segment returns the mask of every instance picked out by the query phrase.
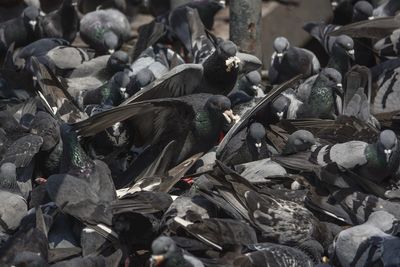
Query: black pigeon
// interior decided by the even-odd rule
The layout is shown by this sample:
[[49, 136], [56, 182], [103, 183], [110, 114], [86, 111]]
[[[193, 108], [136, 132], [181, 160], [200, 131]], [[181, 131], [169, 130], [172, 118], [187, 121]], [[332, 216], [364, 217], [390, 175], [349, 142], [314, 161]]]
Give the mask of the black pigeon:
[[130, 38], [130, 25], [124, 14], [117, 10], [111, 9], [106, 10], [99, 10], [88, 13], [80, 20], [80, 36], [82, 40], [99, 53], [107, 53], [111, 54], [121, 47], [122, 43], [126, 41]]
[[[275, 88], [257, 103], [257, 105], [247, 112], [240, 118], [239, 122], [234, 125], [225, 136], [219, 145], [216, 152], [217, 158], [222, 153], [230, 141], [235, 136], [249, 125], [255, 119], [268, 108], [268, 105], [278, 97], [281, 92], [287, 89], [294, 84], [300, 79], [300, 75], [299, 75], [286, 82]], [[263, 120], [260, 122], [263, 123]]]
[[77, 3], [77, 0], [64, 0], [60, 7], [56, 10], [51, 12], [43, 17], [41, 17], [38, 25], [40, 32], [41, 38], [45, 37], [62, 38], [70, 42], [73, 42], [79, 30], [79, 19], [78, 14], [75, 7]]
[[260, 95], [263, 96], [263, 92], [261, 86], [260, 87], [261, 81], [261, 76], [258, 71], [252, 71], [238, 79], [237, 83], [234, 88], [228, 96], [231, 101], [233, 107], [243, 103], [247, 103], [255, 98], [260, 98]]
[[11, 45], [13, 42], [15, 45], [15, 47], [20, 47], [28, 44], [38, 38], [35, 32], [36, 28], [36, 24], [38, 23], [39, 11], [36, 7], [31, 6], [24, 9], [24, 10], [20, 17], [15, 18], [7, 21], [0, 24], [0, 50], [3, 55]]
[[275, 51], [272, 56], [271, 61], [271, 67], [269, 68], [269, 72], [268, 77], [271, 84], [279, 84], [284, 82], [296, 76], [297, 75], [302, 74], [303, 78], [307, 78], [319, 72], [320, 70], [320, 64], [318, 59], [315, 54], [310, 51], [303, 48], [294, 47], [290, 45], [289, 41], [284, 37], [277, 37], [274, 41], [273, 47]]
[[221, 155], [217, 158], [227, 165], [235, 165], [257, 160], [265, 158], [269, 156], [270, 154], [268, 150], [266, 139], [266, 131], [263, 125], [256, 122], [249, 125], [249, 127], [244, 129], [232, 138]]
[[[126, 72], [117, 72], [111, 79], [110, 81], [104, 84], [100, 87], [96, 89], [88, 91], [81, 91], [79, 95], [74, 97], [77, 99], [77, 103], [83, 106], [92, 105], [101, 105], [116, 106], [120, 104], [124, 99], [128, 98], [127, 87], [129, 83], [130, 79]], [[79, 103], [78, 101], [82, 98], [82, 103]]]
[[341, 75], [336, 71], [334, 71], [330, 68], [324, 68], [317, 77], [311, 89], [307, 99], [303, 104], [298, 107], [297, 111], [293, 112], [297, 116], [294, 118], [334, 118], [335, 114], [339, 113], [341, 109], [337, 102], [337, 94], [341, 94], [340, 90], [339, 81], [341, 79]]
[[[209, 150], [218, 141], [219, 135], [226, 125], [232, 123], [237, 119], [232, 112], [229, 99], [225, 96], [204, 94], [196, 94], [179, 98], [153, 100], [123, 105], [118, 107], [95, 115], [89, 119], [73, 125], [73, 129], [81, 136], [91, 136], [109, 127], [118, 122], [126, 120], [134, 132], [134, 144], [138, 147], [151, 144], [154, 149], [161, 149], [174, 138], [177, 142], [175, 164], [196, 153]], [[156, 155], [160, 154], [159, 150]], [[183, 127], [175, 127], [179, 125]]]

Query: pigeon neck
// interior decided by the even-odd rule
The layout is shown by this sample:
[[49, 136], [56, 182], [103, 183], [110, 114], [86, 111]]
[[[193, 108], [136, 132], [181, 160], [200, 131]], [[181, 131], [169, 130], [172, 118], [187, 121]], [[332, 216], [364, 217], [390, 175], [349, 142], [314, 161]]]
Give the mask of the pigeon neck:
[[350, 59], [348, 55], [334, 46], [332, 53], [327, 65], [327, 68], [333, 68], [337, 70], [341, 73], [343, 77], [348, 71], [351, 66]]
[[70, 170], [77, 169], [81, 172], [84, 172], [84, 170], [91, 167], [92, 163], [91, 159], [89, 157], [83, 149], [80, 144], [77, 136], [75, 132], [69, 131], [65, 131], [64, 128], [62, 133], [63, 143], [63, 160], [61, 168], [61, 172], [69, 172]]
[[315, 82], [311, 89], [310, 95], [308, 99], [308, 105], [311, 109], [311, 112], [316, 116], [320, 118], [331, 118], [333, 109], [334, 101], [332, 89], [330, 87], [326, 78], [322, 75], [320, 75]]

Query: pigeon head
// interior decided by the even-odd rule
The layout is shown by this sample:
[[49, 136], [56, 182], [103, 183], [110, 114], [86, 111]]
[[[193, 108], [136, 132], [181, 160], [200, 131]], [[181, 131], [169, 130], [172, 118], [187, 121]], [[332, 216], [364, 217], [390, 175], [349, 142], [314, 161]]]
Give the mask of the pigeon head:
[[131, 79], [131, 80], [129, 84], [128, 83], [127, 91], [129, 95], [133, 95], [139, 91], [144, 87], [148, 85], [153, 81], [155, 80], [155, 76], [154, 75], [149, 69], [145, 68], [141, 70]]
[[182, 259], [180, 260], [184, 261], [182, 253], [171, 238], [165, 236], [161, 236], [153, 241], [152, 246], [152, 251], [151, 262], [150, 266], [171, 266], [178, 263], [177, 260]]
[[130, 77], [129, 76], [126, 72], [121, 71], [114, 74], [114, 76], [112, 78], [113, 85], [118, 87], [121, 95], [125, 99], [129, 97], [129, 95], [127, 92], [127, 87], [130, 81]]
[[287, 50], [290, 48], [290, 44], [288, 40], [284, 37], [278, 37], [274, 40], [273, 47], [276, 53], [278, 59], [280, 63], [282, 59]]
[[111, 31], [106, 31], [108, 32], [105, 32], [103, 37], [104, 39], [103, 44], [105, 48], [106, 52], [107, 50], [109, 54], [113, 54], [115, 51], [119, 46], [119, 39], [118, 37], [115, 33]]
[[365, 1], [359, 1], [354, 5], [353, 10], [353, 22], [356, 22], [366, 20], [370, 20], [374, 18], [373, 15], [373, 7], [369, 2]]
[[384, 130], [379, 135], [377, 144], [378, 146], [378, 152], [383, 153], [383, 155], [385, 155], [386, 162], [389, 162], [392, 155], [395, 150], [397, 150], [398, 144], [398, 142], [396, 134], [391, 130]]
[[244, 91], [247, 95], [252, 96], [256, 96], [261, 89], [262, 92], [262, 88], [260, 86], [261, 80], [261, 76], [258, 71], [251, 71], [237, 81], [238, 90]]
[[248, 133], [248, 138], [253, 141], [255, 146], [258, 151], [260, 151], [262, 145], [262, 141], [265, 137], [266, 133], [266, 131], [263, 125], [259, 123], [252, 123], [249, 128]]
[[229, 124], [233, 122], [235, 122], [239, 120], [238, 116], [233, 114], [233, 112], [231, 108], [231, 103], [228, 97], [220, 95], [214, 95], [209, 98], [205, 105], [205, 109], [212, 115], [217, 117], [215, 118], [224, 118]]
[[114, 73], [119, 71], [123, 71], [128, 65], [129, 61], [129, 57], [127, 53], [123, 51], [114, 51], [116, 52], [112, 53], [108, 60], [107, 64], [107, 68], [112, 72]]
[[229, 72], [233, 69], [237, 69], [239, 67], [240, 59], [236, 56], [237, 50], [237, 46], [231, 41], [223, 41], [221, 42], [220, 42], [217, 49], [219, 56], [225, 59], [225, 64], [227, 68], [226, 71]]
[[277, 116], [278, 119], [281, 120], [286, 117], [287, 113], [290, 103], [290, 99], [281, 94], [271, 103], [271, 110], [273, 114]]
[[310, 132], [306, 130], [298, 130], [291, 134], [288, 138], [288, 140], [283, 150], [282, 154], [287, 155], [293, 154], [299, 152], [305, 151], [309, 149], [314, 145], [316, 144], [316, 142], [313, 134]]
[[340, 35], [342, 36], [337, 37], [333, 46], [333, 50], [335, 50], [342, 54], [346, 54], [349, 57], [354, 60], [355, 58], [354, 43], [353, 39], [348, 36], [344, 35]]
[[40, 10], [37, 8], [33, 6], [28, 6], [30, 7], [25, 8], [22, 14], [24, 22], [29, 24], [29, 27], [34, 31], [36, 27], [37, 21], [38, 18], [40, 14]]
[[0, 188], [11, 192], [18, 192], [19, 188], [17, 182], [17, 178], [16, 167], [14, 163], [12, 163], [6, 162], [8, 163], [3, 163], [0, 167]]
[[321, 71], [321, 75], [323, 75], [329, 82], [333, 87], [335, 89], [341, 93], [342, 93], [342, 86], [343, 88], [342, 81], [342, 76], [340, 72], [333, 68], [326, 68]]

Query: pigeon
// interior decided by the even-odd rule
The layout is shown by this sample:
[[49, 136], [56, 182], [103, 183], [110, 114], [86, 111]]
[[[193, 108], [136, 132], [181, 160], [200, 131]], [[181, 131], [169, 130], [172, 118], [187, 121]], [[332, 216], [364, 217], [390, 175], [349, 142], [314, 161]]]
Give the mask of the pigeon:
[[[43, 56], [49, 52], [51, 50], [61, 45], [70, 45], [68, 44], [70, 43], [63, 39], [55, 38], [43, 38], [33, 42], [19, 50], [15, 60], [17, 65], [22, 64], [24, 65], [20, 67], [25, 67], [26, 69], [31, 71], [32, 69], [31, 65], [30, 60], [33, 57], [38, 57]], [[24, 61], [20, 63], [18, 61], [22, 59]]]
[[122, 43], [126, 41], [130, 38], [130, 25], [124, 14], [117, 10], [111, 9], [106, 10], [99, 10], [88, 13], [80, 20], [80, 35], [83, 41], [98, 52], [104, 54], [108, 53], [111, 54], [121, 47]]
[[186, 266], [202, 267], [205, 265], [201, 261], [178, 248], [175, 242], [170, 238], [166, 236], [161, 236], [154, 240], [151, 246], [152, 252], [150, 263], [151, 266], [162, 266], [166, 267], [171, 266], [181, 267]]
[[269, 153], [265, 137], [266, 137], [266, 131], [263, 125], [259, 123], [255, 122], [250, 125], [247, 129], [244, 129], [232, 138], [226, 146], [225, 150], [219, 155], [218, 159], [225, 163], [227, 165], [236, 165], [265, 158], [269, 156]]
[[31, 213], [24, 217], [17, 232], [13, 235], [1, 249], [0, 253], [1, 257], [1, 265], [11, 266], [17, 263], [27, 264], [30, 260], [34, 263], [45, 264], [41, 266], [49, 266], [46, 264], [48, 257], [48, 249], [47, 236], [48, 230], [45, 216], [40, 208], [37, 208]]
[[79, 92], [79, 96], [74, 96], [77, 100], [78, 104], [82, 106], [93, 105], [101, 105], [116, 106], [120, 104], [125, 99], [129, 97], [127, 91], [127, 87], [129, 83], [130, 79], [126, 72], [117, 72], [111, 79], [110, 81], [104, 84], [98, 88], [93, 90], [83, 91]]
[[36, 26], [38, 22], [39, 13], [39, 9], [33, 6], [28, 6], [30, 7], [25, 8], [23, 12], [19, 17], [11, 19], [0, 24], [0, 48], [1, 54], [5, 55], [5, 53], [13, 42], [17, 48], [28, 44], [38, 38], [36, 31]]
[[228, 96], [231, 101], [233, 107], [234, 107], [243, 103], [249, 102], [255, 98], [259, 98], [263, 96], [263, 92], [261, 86], [260, 87], [261, 81], [261, 76], [258, 71], [251, 71], [239, 79], [238, 80], [235, 86]]
[[55, 74], [61, 76], [66, 77], [82, 64], [90, 60], [90, 53], [88, 53], [83, 49], [77, 47], [60, 45], [48, 51], [45, 55], [39, 56], [38, 60], [47, 67]]
[[[335, 162], [340, 168], [347, 169], [353, 169], [363, 177], [377, 183], [381, 183], [386, 179], [396, 173], [399, 159], [398, 144], [397, 138], [393, 131], [389, 130], [384, 130], [379, 135], [376, 143], [370, 144], [360, 141], [351, 141], [346, 143], [338, 144], [331, 146], [323, 146], [315, 149], [310, 157], [323, 167], [330, 163]], [[353, 151], [350, 153], [347, 151]]]
[[259, 243], [255, 244], [247, 245], [246, 248], [249, 252], [244, 255], [240, 257], [237, 257], [234, 261], [235, 266], [274, 266], [272, 265], [281, 266], [314, 266], [313, 260], [300, 250], [292, 247], [270, 243]]
[[117, 72], [122, 71], [126, 68], [129, 61], [129, 57], [127, 53], [119, 50], [120, 51], [116, 51], [110, 55], [106, 55], [97, 57], [83, 63], [75, 68], [67, 77], [71, 79], [74, 78], [87, 78], [92, 77], [97, 79], [101, 82], [107, 81], [109, 79]]
[[314, 135], [310, 132], [306, 130], [297, 130], [288, 137], [288, 140], [282, 152], [282, 155], [288, 155], [300, 152], [306, 151], [316, 144], [316, 141]]
[[[207, 151], [218, 141], [219, 133], [224, 129], [225, 125], [235, 122], [238, 118], [232, 113], [230, 102], [228, 98], [220, 95], [200, 94], [196, 94], [178, 98], [152, 100], [124, 105], [95, 115], [87, 120], [72, 125], [73, 129], [81, 136], [91, 136], [120, 121], [126, 120], [136, 131], [134, 143], [136, 146], [151, 145], [155, 148], [160, 148], [165, 146], [166, 142], [170, 142], [172, 137], [178, 142], [176, 152], [175, 163], [178, 163], [189, 156], [202, 151]], [[155, 121], [148, 127], [143, 127], [143, 121]], [[183, 128], [175, 128], [174, 123], [176, 119]], [[160, 116], [166, 119], [159, 120]]]
[[375, 264], [380, 264], [390, 266], [398, 265], [398, 259], [392, 256], [400, 249], [396, 245], [398, 242], [398, 237], [391, 234], [391, 230], [394, 230], [398, 222], [393, 217], [393, 216], [383, 211], [378, 211], [373, 213], [369, 216], [368, 221], [363, 224], [341, 231], [335, 240], [334, 247], [335, 263], [344, 266], [352, 266], [352, 264], [363, 265], [368, 263]]
[[17, 182], [17, 177], [16, 168], [15, 164], [11, 163], [3, 163], [0, 167], [0, 184], [1, 186], [0, 191], [0, 195], [3, 204], [0, 212], [1, 214], [1, 232], [6, 233], [17, 229], [22, 219], [27, 213], [27, 205], [26, 201], [22, 196], [19, 188]]
[[277, 37], [274, 41], [273, 45], [275, 51], [272, 56], [271, 61], [271, 66], [269, 69], [269, 81], [273, 84], [279, 84], [288, 80], [294, 77], [299, 74], [303, 74], [303, 78], [307, 78], [319, 72], [320, 70], [320, 64], [318, 59], [315, 54], [308, 50], [301, 48], [291, 46], [288, 40], [284, 37]]
[[386, 17], [395, 16], [398, 11], [400, 10], [400, 6], [398, 2], [394, 0], [389, 0], [384, 3], [378, 6], [373, 12], [374, 16], [379, 17]]
[[45, 37], [62, 38], [70, 42], [73, 42], [79, 30], [79, 19], [78, 14], [75, 7], [77, 3], [77, 0], [64, 0], [61, 5], [57, 10], [51, 12], [40, 19], [38, 27], [42, 38]]

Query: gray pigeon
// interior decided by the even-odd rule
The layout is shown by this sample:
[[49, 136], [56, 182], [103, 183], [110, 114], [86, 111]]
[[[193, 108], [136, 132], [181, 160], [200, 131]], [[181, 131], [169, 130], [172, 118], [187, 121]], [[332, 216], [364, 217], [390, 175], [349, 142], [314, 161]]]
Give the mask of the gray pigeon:
[[360, 141], [352, 141], [340, 144], [321, 146], [314, 149], [311, 155], [311, 160], [315, 162], [321, 166], [325, 166], [331, 163], [336, 163], [340, 169], [344, 170], [348, 169], [352, 169], [363, 177], [375, 182], [380, 183], [396, 173], [400, 162], [400, 152], [397, 137], [393, 131], [389, 130], [385, 130], [380, 133], [376, 143], [370, 144]]
[[3, 163], [0, 168], [0, 196], [2, 204], [0, 208], [0, 216], [1, 222], [0, 230], [3, 232], [13, 231], [17, 229], [22, 219], [27, 213], [27, 204], [26, 200], [22, 197], [17, 183], [17, 179], [16, 166], [12, 163]]
[[316, 141], [314, 135], [310, 132], [306, 130], [297, 130], [288, 137], [288, 140], [282, 152], [283, 155], [287, 155], [296, 153], [308, 150], [309, 149], [316, 144]]
[[337, 264], [344, 267], [351, 266], [365, 266], [368, 264], [378, 264], [384, 266], [398, 266], [400, 263], [397, 255], [400, 249], [400, 241], [399, 237], [391, 235], [391, 231], [398, 228], [398, 222], [394, 217], [394, 216], [384, 211], [378, 211], [373, 213], [369, 216], [368, 221], [361, 225], [355, 226], [340, 232], [336, 238], [334, 244], [334, 253], [335, 265]]
[[273, 47], [275, 51], [272, 56], [271, 61], [271, 66], [269, 69], [269, 81], [273, 84], [279, 84], [288, 80], [294, 77], [299, 74], [303, 74], [303, 78], [307, 78], [319, 72], [320, 68], [320, 64], [318, 59], [315, 54], [308, 50], [303, 48], [294, 47], [290, 45], [289, 41], [284, 37], [277, 37], [274, 41]]
[[121, 47], [122, 43], [126, 41], [130, 38], [130, 30], [131, 30], [129, 22], [124, 14], [117, 10], [111, 9], [99, 10], [88, 13], [80, 20], [80, 35], [83, 41], [93, 48], [99, 53], [107, 53], [111, 54]]

